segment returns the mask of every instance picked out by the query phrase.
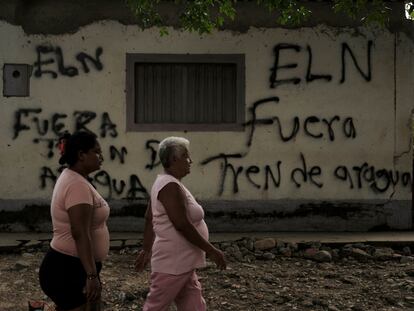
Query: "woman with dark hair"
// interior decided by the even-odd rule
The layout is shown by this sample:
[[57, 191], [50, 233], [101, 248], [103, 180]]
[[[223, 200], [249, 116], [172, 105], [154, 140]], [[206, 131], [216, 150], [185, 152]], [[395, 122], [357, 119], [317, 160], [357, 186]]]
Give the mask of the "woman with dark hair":
[[65, 133], [59, 140], [59, 148], [61, 153], [60, 164], [67, 164], [67, 168], [63, 170], [54, 187], [51, 204], [51, 215], [53, 227], [53, 237], [50, 244], [50, 248], [42, 262], [39, 271], [39, 280], [43, 291], [56, 304], [57, 310], [72, 311], [93, 310], [100, 310], [101, 283], [99, 276], [103, 261], [107, 256], [109, 249], [109, 233], [106, 225], [106, 221], [109, 215], [109, 206], [88, 180], [88, 174], [100, 169], [103, 160], [101, 148], [94, 133], [83, 131], [78, 131], [73, 134]]

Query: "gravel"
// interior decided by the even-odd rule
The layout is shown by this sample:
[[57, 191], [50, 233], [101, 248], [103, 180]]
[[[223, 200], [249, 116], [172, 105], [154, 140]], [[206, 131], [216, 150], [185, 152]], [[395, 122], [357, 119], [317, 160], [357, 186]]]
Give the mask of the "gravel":
[[[209, 310], [225, 311], [314, 310], [346, 311], [393, 310], [414, 310], [414, 258], [409, 247], [394, 250], [390, 248], [377, 248], [370, 245], [361, 244], [347, 245], [335, 248], [317, 242], [304, 244], [286, 243], [268, 240], [261, 242], [257, 239], [248, 238], [237, 241], [219, 243], [216, 245], [225, 251], [228, 262], [228, 270], [218, 271], [211, 262], [198, 272], [204, 291], [204, 295]], [[117, 311], [141, 310], [148, 291], [149, 270], [138, 274], [132, 269], [138, 247], [130, 247], [111, 251], [102, 271], [104, 310]], [[2, 254], [0, 258], [0, 311], [13, 311], [28, 310], [28, 300], [43, 300], [50, 303], [41, 291], [37, 279], [38, 267], [44, 255], [43, 249], [22, 249], [20, 253], [12, 253]]]

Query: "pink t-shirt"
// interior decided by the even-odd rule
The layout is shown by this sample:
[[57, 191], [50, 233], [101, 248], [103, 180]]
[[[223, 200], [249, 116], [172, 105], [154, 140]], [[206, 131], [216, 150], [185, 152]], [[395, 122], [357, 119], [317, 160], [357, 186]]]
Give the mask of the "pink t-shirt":
[[72, 236], [69, 216], [68, 211], [71, 207], [80, 204], [86, 204], [94, 206], [91, 233], [94, 257], [96, 261], [102, 261], [108, 255], [109, 247], [109, 234], [106, 222], [109, 215], [109, 207], [107, 203], [89, 182], [83, 176], [72, 170], [68, 169], [64, 169], [57, 181], [53, 191], [51, 206], [51, 213], [53, 228], [53, 238], [51, 242], [51, 247], [57, 251], [72, 256], [79, 257], [77, 251], [75, 241]]
[[185, 195], [185, 205], [188, 218], [197, 230], [205, 239], [209, 238], [208, 228], [204, 220], [204, 211], [184, 185], [178, 180], [172, 176], [167, 174], [160, 174], [156, 179], [151, 190], [151, 202], [153, 218], [153, 226], [155, 238], [152, 250], [151, 267], [152, 272], [158, 272], [176, 275], [188, 272], [196, 268], [205, 267], [205, 252], [191, 243], [180, 233], [175, 229], [167, 214], [163, 205], [158, 199], [158, 192], [169, 183], [173, 182], [179, 185]]

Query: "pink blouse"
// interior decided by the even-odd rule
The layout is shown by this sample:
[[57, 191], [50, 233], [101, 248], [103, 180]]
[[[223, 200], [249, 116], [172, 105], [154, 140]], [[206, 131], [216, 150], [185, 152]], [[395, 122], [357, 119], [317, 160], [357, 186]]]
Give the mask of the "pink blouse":
[[162, 174], [157, 176], [151, 190], [151, 202], [153, 218], [153, 229], [155, 234], [155, 238], [152, 250], [151, 266], [152, 272], [158, 272], [176, 275], [188, 272], [196, 268], [205, 267], [205, 252], [191, 243], [180, 233], [175, 228], [169, 218], [163, 205], [158, 199], [159, 191], [165, 187], [168, 183], [177, 183], [185, 195], [185, 205], [188, 218], [195, 228], [205, 239], [209, 238], [208, 228], [204, 220], [204, 212], [202, 208], [196, 201], [189, 191], [179, 180], [168, 174]]
[[109, 250], [109, 234], [106, 222], [109, 215], [109, 207], [107, 203], [89, 182], [81, 175], [74, 171], [66, 168], [59, 177], [54, 188], [51, 203], [51, 213], [53, 228], [53, 238], [51, 242], [51, 247], [57, 251], [72, 256], [79, 257], [77, 252], [76, 245], [71, 233], [71, 228], [68, 211], [71, 207], [80, 204], [87, 204], [93, 206], [93, 215], [91, 232], [94, 257], [96, 261], [101, 261], [107, 257]]

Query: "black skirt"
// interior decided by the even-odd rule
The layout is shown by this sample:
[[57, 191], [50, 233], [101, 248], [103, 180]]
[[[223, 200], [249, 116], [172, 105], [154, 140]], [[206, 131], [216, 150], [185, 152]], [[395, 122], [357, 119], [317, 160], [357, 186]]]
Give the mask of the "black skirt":
[[[70, 310], [81, 306], [86, 303], [86, 296], [84, 292], [84, 288], [86, 284], [86, 279], [87, 275], [79, 258], [63, 254], [51, 248], [46, 254], [41, 264], [39, 271], [39, 277], [40, 285], [43, 291], [56, 305], [61, 310]], [[96, 267], [98, 274], [103, 266], [100, 262], [96, 262]]]

